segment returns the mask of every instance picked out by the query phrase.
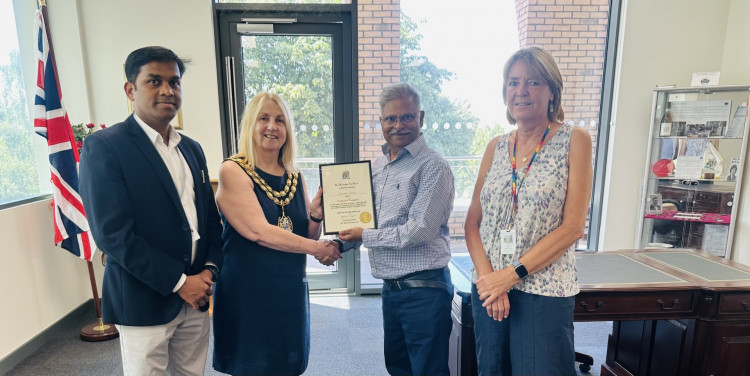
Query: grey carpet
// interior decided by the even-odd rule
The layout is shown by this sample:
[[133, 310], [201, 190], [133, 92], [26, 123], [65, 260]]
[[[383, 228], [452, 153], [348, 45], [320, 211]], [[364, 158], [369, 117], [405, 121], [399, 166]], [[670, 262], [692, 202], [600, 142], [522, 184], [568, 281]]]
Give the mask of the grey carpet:
[[[379, 296], [346, 297], [348, 296], [311, 295], [311, 351], [309, 365], [305, 375], [313, 376], [374, 375], [386, 375], [382, 352], [382, 323]], [[78, 376], [105, 375], [123, 375], [119, 350], [119, 339], [95, 343], [81, 341], [78, 337], [80, 328], [92, 322], [95, 316], [92, 304], [90, 314], [65, 323], [55, 330], [50, 341], [6, 374], [10, 376], [47, 376], [74, 375]], [[590, 374], [597, 375], [605, 356], [607, 336], [611, 331], [611, 322], [576, 323], [575, 328], [576, 349], [594, 357], [595, 363]], [[211, 341], [205, 375], [222, 375], [212, 369], [210, 360], [213, 344]]]

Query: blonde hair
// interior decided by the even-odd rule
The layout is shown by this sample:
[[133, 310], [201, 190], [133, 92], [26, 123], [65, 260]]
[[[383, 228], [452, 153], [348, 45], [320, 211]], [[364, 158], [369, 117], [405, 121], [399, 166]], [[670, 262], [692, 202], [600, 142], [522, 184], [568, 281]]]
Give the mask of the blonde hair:
[[287, 137], [279, 152], [279, 163], [289, 172], [298, 172], [298, 168], [293, 164], [296, 157], [296, 143], [294, 133], [294, 128], [292, 115], [287, 104], [280, 96], [275, 93], [267, 92], [260, 92], [248, 103], [242, 116], [240, 133], [238, 147], [238, 154], [246, 157], [247, 162], [251, 167], [255, 167], [257, 158], [253, 137], [260, 112], [266, 101], [273, 101], [279, 106], [285, 118], [286, 129]]
[[[556, 62], [551, 54], [546, 50], [540, 47], [526, 47], [519, 50], [512, 55], [506, 63], [504, 67], [503, 74], [504, 83], [503, 88], [503, 96], [504, 102], [507, 106], [507, 96], [508, 74], [513, 65], [520, 60], [525, 62], [531, 74], [537, 76], [547, 84], [553, 95], [553, 99], [551, 103], [553, 107], [553, 111], [547, 111], [548, 120], [552, 122], [563, 122], [564, 118], [564, 112], [561, 106], [561, 95], [563, 87], [563, 80]], [[511, 116], [510, 112], [506, 108], [506, 116], [510, 124], [515, 124], [516, 120]]]

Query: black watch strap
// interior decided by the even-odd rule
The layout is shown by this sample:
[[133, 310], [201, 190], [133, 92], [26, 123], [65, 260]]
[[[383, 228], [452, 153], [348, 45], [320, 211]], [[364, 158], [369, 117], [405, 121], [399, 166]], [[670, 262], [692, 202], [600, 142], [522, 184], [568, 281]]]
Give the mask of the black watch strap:
[[341, 253], [345, 252], [343, 250], [343, 242], [341, 240], [337, 239], [332, 239], [332, 241], [337, 243], [338, 245], [339, 252]]
[[212, 275], [212, 281], [215, 282], [218, 280], [220, 273], [219, 269], [216, 266], [212, 265], [206, 265], [205, 268], [206, 269], [210, 271]]
[[528, 275], [528, 271], [524, 265], [518, 260], [516, 259], [517, 260], [513, 260], [512, 264], [514, 268], [516, 273], [520, 279], [524, 279]]
[[322, 218], [318, 218], [314, 217], [311, 213], [309, 216], [310, 220], [311, 220], [316, 223], [321, 223], [323, 219]]

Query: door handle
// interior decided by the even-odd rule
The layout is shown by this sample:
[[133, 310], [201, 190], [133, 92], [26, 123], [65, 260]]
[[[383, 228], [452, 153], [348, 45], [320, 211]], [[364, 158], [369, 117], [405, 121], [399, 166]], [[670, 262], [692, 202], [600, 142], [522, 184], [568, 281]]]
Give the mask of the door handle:
[[235, 87], [235, 74], [234, 57], [230, 56], [225, 56], [226, 97], [228, 114], [230, 147], [229, 145], [230, 155], [236, 154], [238, 149], [237, 140], [238, 136], [237, 123], [236, 92]]

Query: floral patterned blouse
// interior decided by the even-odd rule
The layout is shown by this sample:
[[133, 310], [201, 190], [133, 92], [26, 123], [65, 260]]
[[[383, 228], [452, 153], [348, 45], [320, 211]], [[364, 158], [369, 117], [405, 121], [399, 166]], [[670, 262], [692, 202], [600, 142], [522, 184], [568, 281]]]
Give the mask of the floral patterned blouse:
[[[507, 229], [510, 223], [513, 201], [511, 182], [511, 163], [508, 146], [510, 132], [500, 137], [480, 195], [480, 201], [482, 209], [482, 221], [480, 227], [480, 236], [488, 257], [494, 270], [499, 270], [511, 264], [514, 258], [519, 258], [541, 239], [561, 225], [568, 183], [568, 158], [572, 126], [564, 124], [538, 153], [525, 179], [523, 179], [524, 166], [517, 166], [517, 180], [520, 186], [518, 194], [518, 206], [515, 220], [516, 238], [516, 246], [515, 255], [501, 255], [500, 236], [501, 229]], [[545, 268], [527, 277], [513, 288], [532, 294], [555, 297], [568, 297], [579, 293], [574, 252], [576, 246], [571, 246], [561, 257]], [[472, 277], [476, 281], [477, 276], [475, 270]]]

